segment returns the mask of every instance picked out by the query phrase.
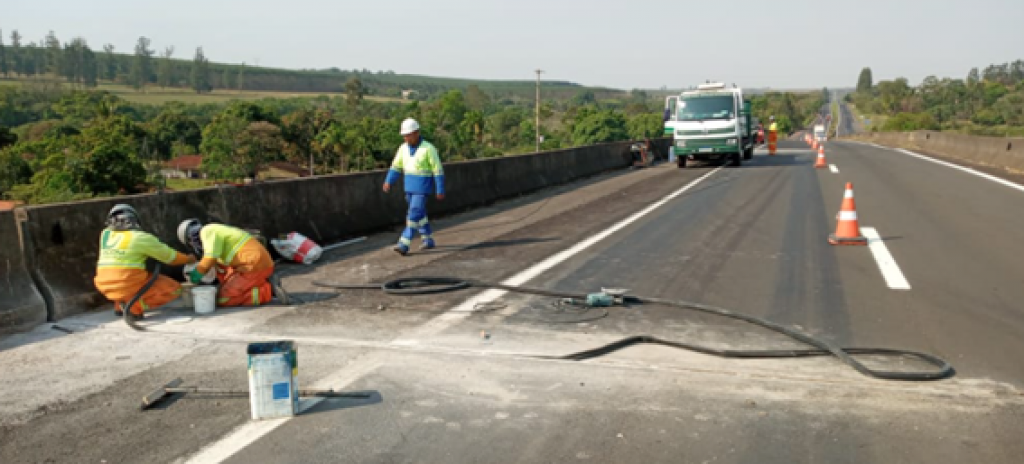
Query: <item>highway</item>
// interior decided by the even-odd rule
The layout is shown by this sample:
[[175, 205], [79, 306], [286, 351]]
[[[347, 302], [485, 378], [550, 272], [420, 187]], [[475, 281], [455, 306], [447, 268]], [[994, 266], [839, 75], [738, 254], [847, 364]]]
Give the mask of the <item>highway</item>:
[[[1024, 422], [1024, 239], [1023, 191], [894, 150], [850, 141], [830, 141], [824, 146], [831, 169], [813, 169], [815, 154], [801, 142], [782, 141], [777, 157], [762, 152], [739, 168], [657, 166], [646, 170], [618, 172], [435, 222], [441, 249], [400, 259], [387, 249], [395, 234], [372, 236], [363, 244], [332, 254], [318, 268], [290, 267], [284, 283], [305, 302], [298, 306], [226, 311], [213, 318], [191, 319], [181, 313], [152, 321], [151, 333], [132, 333], [107, 314], [89, 314], [68, 322], [75, 336], [37, 332], [0, 341], [5, 387], [22, 403], [60, 397], [63, 402], [37, 410], [0, 402], [10, 420], [0, 428], [0, 462], [458, 463], [563, 462], [768, 463], [1017, 463], [1024, 454], [1021, 427]], [[372, 290], [333, 291], [311, 285], [313, 280], [362, 283], [415, 275], [450, 275], [583, 293], [606, 287], [628, 288], [632, 294], [717, 305], [795, 327], [844, 346], [898, 348], [925, 352], [947, 359], [957, 370], [953, 379], [921, 383], [873, 380], [832, 359], [730, 360], [662, 347], [640, 346], [584, 362], [537, 359], [528, 355], [563, 355], [638, 334], [734, 349], [790, 348], [799, 345], [763, 329], [671, 308], [649, 305], [583, 310], [560, 306], [550, 298], [490, 291], [393, 298]], [[154, 411], [138, 412], [138, 397], [167, 380], [180, 376], [193, 385], [245, 388], [245, 342], [293, 338], [299, 345], [301, 387], [369, 392], [371, 398], [311, 401], [305, 413], [292, 419], [251, 422], [246, 398], [182, 398]], [[829, 246], [846, 183], [853, 182], [861, 228], [873, 228], [880, 239], [873, 248]], [[925, 369], [913, 362], [874, 358], [864, 360], [876, 368]], [[853, 117], [843, 105], [841, 134], [853, 131]], [[36, 364], [36, 370], [10, 370], [14, 359]], [[71, 361], [59, 350], [75, 350], [88, 358]], [[77, 379], [52, 380], [77, 369]]]

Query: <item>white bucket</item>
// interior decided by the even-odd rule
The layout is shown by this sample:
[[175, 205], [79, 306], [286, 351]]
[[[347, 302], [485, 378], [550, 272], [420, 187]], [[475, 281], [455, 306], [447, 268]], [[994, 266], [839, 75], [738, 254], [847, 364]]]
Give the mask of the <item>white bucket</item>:
[[191, 289], [194, 310], [198, 314], [209, 314], [214, 312], [216, 307], [217, 293], [217, 286], [197, 286]]

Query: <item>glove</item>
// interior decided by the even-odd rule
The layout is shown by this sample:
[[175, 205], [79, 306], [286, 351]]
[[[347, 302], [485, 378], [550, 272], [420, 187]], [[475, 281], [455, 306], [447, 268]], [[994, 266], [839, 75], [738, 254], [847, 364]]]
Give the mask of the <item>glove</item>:
[[192, 269], [194, 270], [189, 271], [188, 276], [189, 281], [193, 284], [200, 284], [205, 275], [199, 273], [196, 269]]

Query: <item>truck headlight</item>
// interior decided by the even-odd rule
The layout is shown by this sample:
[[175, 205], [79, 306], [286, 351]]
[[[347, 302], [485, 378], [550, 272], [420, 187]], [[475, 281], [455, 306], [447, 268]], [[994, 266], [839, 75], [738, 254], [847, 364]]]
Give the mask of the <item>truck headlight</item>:
[[726, 140], [726, 144], [729, 145], [736, 145], [737, 143], [737, 139], [735, 138], [731, 138]]

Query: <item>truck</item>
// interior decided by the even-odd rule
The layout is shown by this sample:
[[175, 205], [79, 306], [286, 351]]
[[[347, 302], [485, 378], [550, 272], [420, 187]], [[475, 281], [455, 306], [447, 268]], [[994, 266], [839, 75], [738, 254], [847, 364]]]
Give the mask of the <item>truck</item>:
[[734, 166], [741, 166], [743, 161], [752, 159], [756, 142], [756, 134], [751, 117], [751, 102], [744, 99], [742, 89], [734, 86], [728, 89], [724, 83], [709, 83], [699, 85], [696, 89], [683, 91], [677, 96], [667, 96], [665, 103], [665, 135], [673, 137], [673, 148], [679, 168], [687, 168], [690, 162], [719, 162]]
[[815, 139], [819, 142], [825, 142], [827, 138], [826, 130], [824, 124], [816, 124], [814, 127], [814, 135]]

